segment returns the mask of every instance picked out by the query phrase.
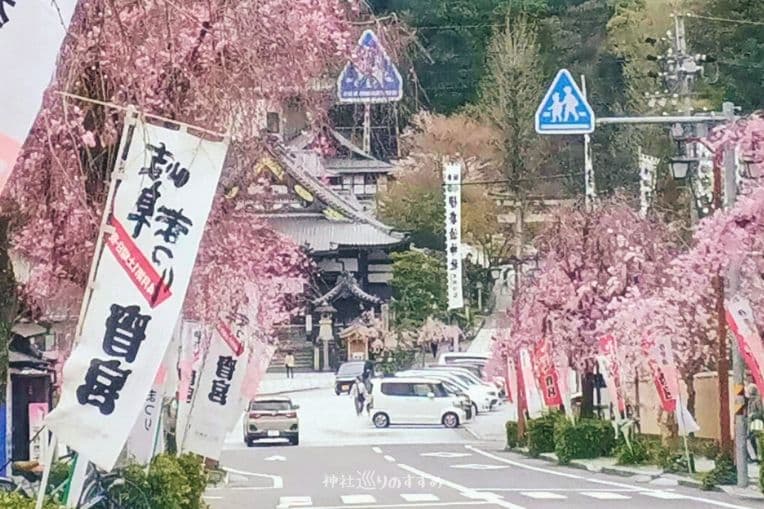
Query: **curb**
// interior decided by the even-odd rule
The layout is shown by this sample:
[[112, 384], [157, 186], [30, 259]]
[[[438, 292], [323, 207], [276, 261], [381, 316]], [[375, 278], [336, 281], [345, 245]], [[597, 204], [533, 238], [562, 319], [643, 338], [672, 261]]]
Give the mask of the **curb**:
[[753, 485], [754, 492], [750, 494], [738, 494], [729, 492], [720, 486], [716, 486], [710, 490], [703, 490], [701, 482], [697, 480], [670, 473], [657, 474], [631, 472], [618, 468], [608, 467], [594, 468], [590, 469], [588, 465], [574, 460], [566, 465], [562, 465], [554, 458], [549, 456], [549, 453], [543, 453], [536, 457], [531, 456], [527, 451], [517, 448], [512, 448], [505, 446], [503, 451], [519, 454], [527, 458], [541, 460], [558, 466], [579, 469], [597, 473], [625, 478], [630, 478], [640, 476], [644, 476], [653, 481], [657, 479], [670, 479], [676, 482], [680, 486], [697, 489], [703, 491], [711, 491], [721, 493], [726, 493], [730, 496], [743, 500], [754, 500], [759, 501], [764, 500], [764, 493], [758, 494], [755, 490], [755, 485]]

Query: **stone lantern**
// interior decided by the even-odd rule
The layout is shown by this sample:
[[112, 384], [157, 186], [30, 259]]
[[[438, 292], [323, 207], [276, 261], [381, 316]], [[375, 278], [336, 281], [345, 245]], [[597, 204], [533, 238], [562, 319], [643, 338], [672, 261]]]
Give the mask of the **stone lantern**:
[[328, 370], [329, 366], [329, 342], [334, 340], [333, 323], [333, 316], [337, 310], [325, 301], [315, 309], [320, 316], [319, 323], [319, 328], [318, 339], [323, 342], [323, 366], [319, 365], [318, 344], [314, 346], [314, 368], [321, 371]]

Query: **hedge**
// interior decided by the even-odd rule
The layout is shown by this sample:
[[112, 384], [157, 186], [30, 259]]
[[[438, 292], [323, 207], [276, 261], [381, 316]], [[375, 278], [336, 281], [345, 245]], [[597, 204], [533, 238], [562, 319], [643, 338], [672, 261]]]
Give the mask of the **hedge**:
[[528, 445], [529, 453], [532, 457], [536, 457], [543, 453], [555, 452], [554, 432], [556, 421], [565, 418], [558, 412], [550, 412], [537, 419], [529, 419], [527, 427], [526, 437]]
[[566, 419], [558, 419], [554, 428], [554, 451], [560, 464], [567, 464], [573, 459], [580, 459], [595, 458], [612, 454], [616, 442], [614, 429], [609, 421], [593, 419], [583, 419], [573, 424]]

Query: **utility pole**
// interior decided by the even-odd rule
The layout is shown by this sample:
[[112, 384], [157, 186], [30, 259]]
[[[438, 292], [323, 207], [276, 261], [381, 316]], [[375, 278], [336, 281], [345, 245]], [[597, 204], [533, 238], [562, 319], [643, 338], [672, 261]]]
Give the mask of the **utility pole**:
[[[736, 341], [732, 340], [732, 356], [733, 378], [735, 393], [734, 439], [735, 449], [735, 459], [738, 486], [743, 487], [748, 486], [747, 443], [747, 423], [744, 411], [746, 403], [744, 394], [745, 372], [745, 364]], [[737, 163], [735, 151], [732, 147], [726, 147], [724, 153], [724, 186], [725, 208], [731, 208], [735, 204], [737, 196]], [[726, 291], [728, 298], [732, 298], [739, 291], [740, 281], [739, 266], [734, 266], [729, 268]], [[735, 108], [733, 104], [726, 102], [723, 106], [723, 112], [730, 123], [735, 121]], [[718, 317], [726, 321], [726, 315]]]

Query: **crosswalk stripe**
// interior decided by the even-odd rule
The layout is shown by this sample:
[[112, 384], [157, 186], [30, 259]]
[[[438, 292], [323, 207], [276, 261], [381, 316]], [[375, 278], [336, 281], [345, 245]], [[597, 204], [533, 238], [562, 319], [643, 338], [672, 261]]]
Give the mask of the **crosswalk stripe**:
[[341, 497], [343, 504], [372, 504], [376, 503], [376, 499], [372, 495], [364, 494], [359, 495], [342, 495]]
[[650, 492], [642, 492], [643, 495], [661, 499], [672, 500], [676, 500], [688, 498], [683, 495], [677, 493], [662, 491], [652, 491]]
[[405, 501], [410, 502], [436, 502], [440, 500], [436, 495], [432, 494], [401, 494], [401, 496]]
[[581, 495], [601, 500], [623, 500], [630, 499], [631, 497], [617, 493], [611, 492], [581, 492]]
[[279, 497], [279, 503], [276, 509], [287, 509], [297, 507], [305, 507], [313, 505], [311, 497], [307, 496], [288, 496], [284, 497]]
[[567, 497], [563, 495], [556, 493], [541, 491], [532, 491], [528, 492], [520, 492], [521, 495], [531, 498], [535, 499], [544, 500], [557, 500], [566, 499]]

